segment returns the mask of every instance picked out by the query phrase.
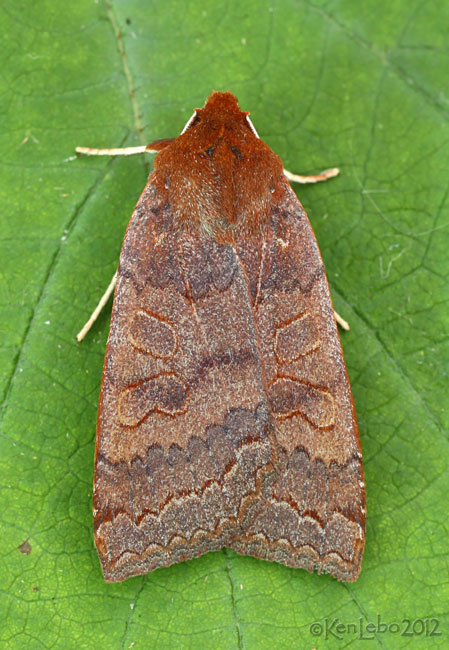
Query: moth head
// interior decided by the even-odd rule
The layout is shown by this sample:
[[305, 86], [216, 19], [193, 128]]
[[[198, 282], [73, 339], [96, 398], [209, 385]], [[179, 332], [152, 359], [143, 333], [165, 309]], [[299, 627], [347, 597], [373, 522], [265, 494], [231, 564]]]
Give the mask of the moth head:
[[203, 108], [196, 108], [181, 133], [181, 135], [191, 128], [203, 122], [210, 122], [214, 120], [220, 119], [228, 121], [236, 121], [242, 123], [250, 129], [256, 137], [259, 137], [257, 132], [249, 117], [249, 112], [243, 111], [239, 107], [237, 99], [230, 91], [222, 92], [212, 91]]

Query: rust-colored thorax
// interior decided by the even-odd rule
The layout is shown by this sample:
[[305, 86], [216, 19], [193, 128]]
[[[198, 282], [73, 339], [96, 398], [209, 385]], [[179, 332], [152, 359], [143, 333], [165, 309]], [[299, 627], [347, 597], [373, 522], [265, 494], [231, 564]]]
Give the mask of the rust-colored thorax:
[[255, 233], [264, 229], [275, 201], [281, 197], [285, 184], [282, 161], [253, 131], [247, 117], [248, 113], [240, 110], [234, 97], [229, 93], [214, 93], [203, 109], [197, 109], [186, 131], [164, 148], [156, 157], [154, 165], [154, 181], [159, 188], [168, 192], [168, 199], [174, 210], [174, 216], [180, 228], [194, 231], [203, 230], [216, 236], [219, 241], [232, 241], [235, 235]]

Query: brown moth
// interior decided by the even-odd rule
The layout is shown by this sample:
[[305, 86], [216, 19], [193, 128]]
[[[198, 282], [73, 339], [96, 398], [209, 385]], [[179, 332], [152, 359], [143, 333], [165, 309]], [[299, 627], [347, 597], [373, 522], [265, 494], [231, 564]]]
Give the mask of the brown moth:
[[119, 581], [227, 546], [239, 553], [330, 574], [340, 580], [353, 581], [359, 574], [365, 539], [365, 492], [360, 444], [352, 397], [321, 257], [307, 216], [285, 177], [281, 160], [261, 139], [231, 93], [212, 93], [204, 108], [196, 110], [179, 138], [155, 142], [146, 148], [159, 150], [151, 175], [132, 216], [122, 247], [99, 404], [93, 494], [95, 541], [106, 581]]

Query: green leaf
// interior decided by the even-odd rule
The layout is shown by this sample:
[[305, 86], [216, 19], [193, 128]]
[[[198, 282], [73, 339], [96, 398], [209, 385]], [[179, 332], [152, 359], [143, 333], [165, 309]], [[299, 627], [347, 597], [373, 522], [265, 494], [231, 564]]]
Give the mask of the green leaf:
[[[448, 575], [448, 271], [449, 227], [448, 188], [449, 96], [447, 68], [449, 4], [414, 0], [350, 2], [344, 0], [219, 2], [111, 0], [107, 2], [29, 2], [5, 0], [0, 9], [2, 31], [0, 112], [2, 117], [0, 283], [1, 497], [1, 648], [157, 648], [272, 649], [361, 647], [361, 634], [372, 639], [372, 648], [447, 647]], [[124, 159], [73, 159], [75, 145], [117, 146], [177, 135], [195, 107], [201, 106], [212, 89], [234, 91], [264, 140], [282, 157], [288, 169], [304, 174], [339, 165], [342, 175], [328, 183], [297, 189], [320, 243], [336, 308], [351, 324], [351, 332], [341, 334], [360, 424], [368, 498], [367, 543], [361, 576], [354, 585], [223, 551], [118, 584], [104, 583], [93, 544], [91, 498], [96, 410], [109, 317], [106, 309], [82, 345], [73, 339], [115, 272], [125, 226], [149, 173], [149, 162], [143, 157]]]

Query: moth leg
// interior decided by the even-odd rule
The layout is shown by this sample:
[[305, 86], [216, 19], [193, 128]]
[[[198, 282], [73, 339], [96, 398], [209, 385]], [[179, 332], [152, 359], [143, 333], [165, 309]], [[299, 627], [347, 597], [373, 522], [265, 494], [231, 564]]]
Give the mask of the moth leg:
[[104, 148], [76, 147], [76, 152], [86, 155], [95, 156], [127, 156], [145, 153], [156, 153], [170, 144], [173, 140], [173, 138], [166, 138], [153, 141], [147, 145], [119, 148]]
[[345, 320], [334, 310], [334, 316], [337, 323], [342, 329], [347, 331], [351, 329], [349, 323]]
[[76, 337], [78, 342], [82, 341], [85, 336], [91, 328], [101, 312], [103, 308], [106, 304], [115, 287], [117, 279], [117, 273], [116, 271], [110, 283], [90, 317]]
[[99, 148], [83, 147], [79, 146], [81, 147], [76, 147], [75, 151], [82, 154], [86, 155], [95, 156], [127, 156], [139, 154], [147, 152], [150, 153], [154, 153], [156, 150], [149, 149], [145, 146], [140, 146], [120, 148]]
[[284, 174], [289, 181], [305, 184], [310, 183], [314, 183], [327, 180], [336, 176], [340, 173], [338, 168], [332, 168], [324, 171], [317, 175], [305, 176], [294, 174], [284, 169]]

